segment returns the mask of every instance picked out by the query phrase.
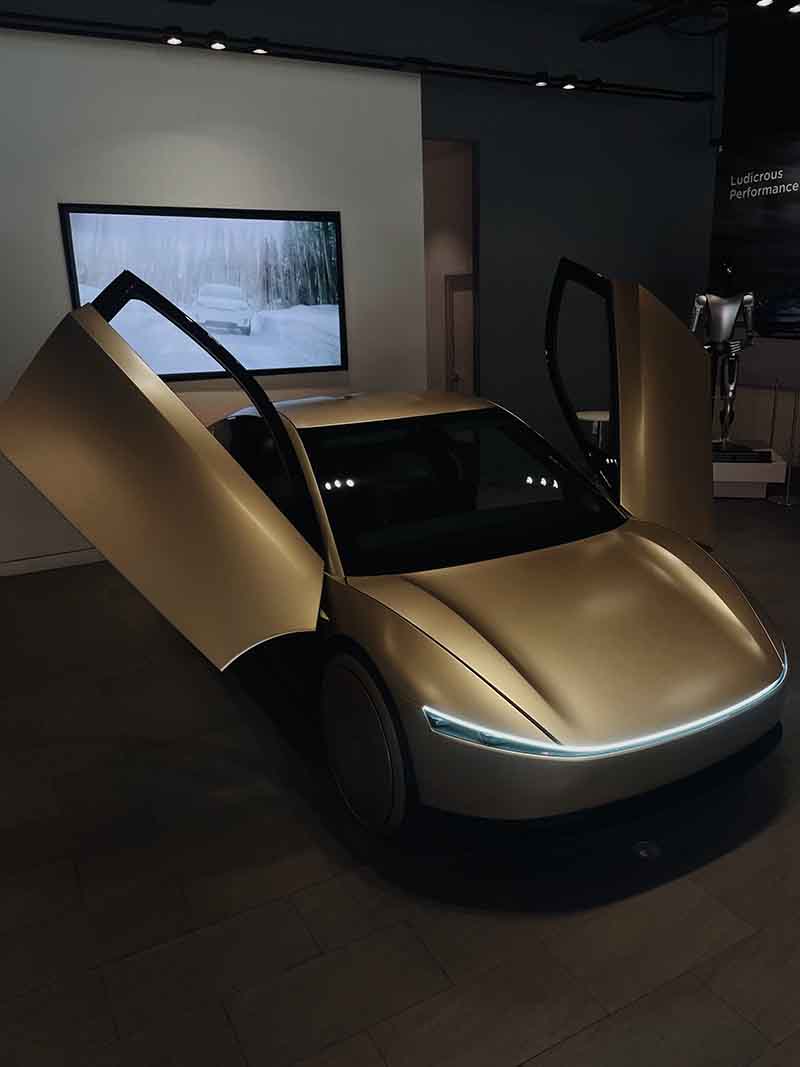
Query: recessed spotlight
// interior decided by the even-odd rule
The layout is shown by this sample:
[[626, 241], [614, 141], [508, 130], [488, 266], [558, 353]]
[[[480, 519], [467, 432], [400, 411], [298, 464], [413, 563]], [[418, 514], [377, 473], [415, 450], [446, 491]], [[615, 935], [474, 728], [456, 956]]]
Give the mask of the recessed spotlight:
[[178, 46], [183, 44], [183, 41], [180, 29], [175, 27], [171, 27], [166, 30], [165, 44], [172, 46]]
[[257, 47], [252, 50], [254, 55], [265, 55], [269, 54], [267, 49], [261, 47]]
[[535, 87], [547, 87], [549, 83], [548, 76], [546, 72], [538, 72], [535, 77]]
[[576, 89], [576, 80], [575, 76], [570, 75], [565, 78], [562, 87], [564, 90], [569, 91]]
[[216, 33], [211, 35], [209, 46], [212, 50], [218, 51], [225, 50], [227, 46], [225, 42], [224, 35], [220, 33]]
[[765, 8], [771, 6], [774, 0], [756, 0], [756, 6], [761, 8]]

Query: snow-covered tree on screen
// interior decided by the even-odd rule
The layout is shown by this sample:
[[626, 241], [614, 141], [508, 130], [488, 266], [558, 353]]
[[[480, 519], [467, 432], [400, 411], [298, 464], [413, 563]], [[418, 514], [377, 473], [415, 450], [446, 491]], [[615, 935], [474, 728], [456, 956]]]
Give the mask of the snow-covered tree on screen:
[[130, 269], [181, 306], [190, 306], [202, 284], [219, 283], [239, 286], [256, 309], [338, 304], [338, 270], [335, 222], [326, 220], [276, 220], [104, 214], [73, 215], [73, 239], [78, 280], [83, 285], [101, 288], [123, 269]]

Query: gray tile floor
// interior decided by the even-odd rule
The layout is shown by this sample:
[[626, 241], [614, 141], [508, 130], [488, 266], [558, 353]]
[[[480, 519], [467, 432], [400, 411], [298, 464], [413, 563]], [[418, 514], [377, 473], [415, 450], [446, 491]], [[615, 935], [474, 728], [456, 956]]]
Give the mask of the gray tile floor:
[[[411, 845], [387, 847], [368, 842], [338, 814], [314, 732], [303, 640], [279, 653], [267, 648], [224, 681], [108, 566], [98, 565], [3, 580], [0, 706], [0, 1063], [5, 1067], [203, 1067], [304, 1065], [308, 1067], [512, 1067], [533, 1062], [537, 1067], [796, 1064], [800, 1058], [800, 733], [796, 722], [800, 675], [791, 680], [784, 737], [698, 779], [598, 814], [551, 825], [495, 826], [433, 816]], [[749, 501], [720, 504], [720, 556], [771, 611], [792, 650], [800, 651], [800, 513]]]

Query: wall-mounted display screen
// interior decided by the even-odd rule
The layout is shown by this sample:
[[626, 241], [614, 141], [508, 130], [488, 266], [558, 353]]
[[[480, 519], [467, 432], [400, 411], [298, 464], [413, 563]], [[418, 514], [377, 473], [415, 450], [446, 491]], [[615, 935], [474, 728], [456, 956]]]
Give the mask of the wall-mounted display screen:
[[[65, 204], [60, 207], [72, 301], [76, 307], [92, 301], [122, 270], [129, 269], [166, 296], [211, 333], [250, 371], [273, 373], [345, 368], [347, 363], [339, 213], [279, 213], [121, 207]], [[114, 327], [155, 372], [168, 379], [220, 376], [219, 366], [174, 326], [140, 302], [131, 302], [112, 322]]]

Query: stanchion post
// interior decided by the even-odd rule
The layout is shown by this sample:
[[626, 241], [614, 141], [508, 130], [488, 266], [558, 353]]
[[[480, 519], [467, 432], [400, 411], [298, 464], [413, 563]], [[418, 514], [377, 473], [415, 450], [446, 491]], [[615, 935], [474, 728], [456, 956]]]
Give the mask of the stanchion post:
[[776, 422], [777, 399], [780, 386], [779, 380], [775, 378], [772, 391], [772, 403], [770, 428], [769, 445], [770, 449], [774, 451], [774, 445]]

